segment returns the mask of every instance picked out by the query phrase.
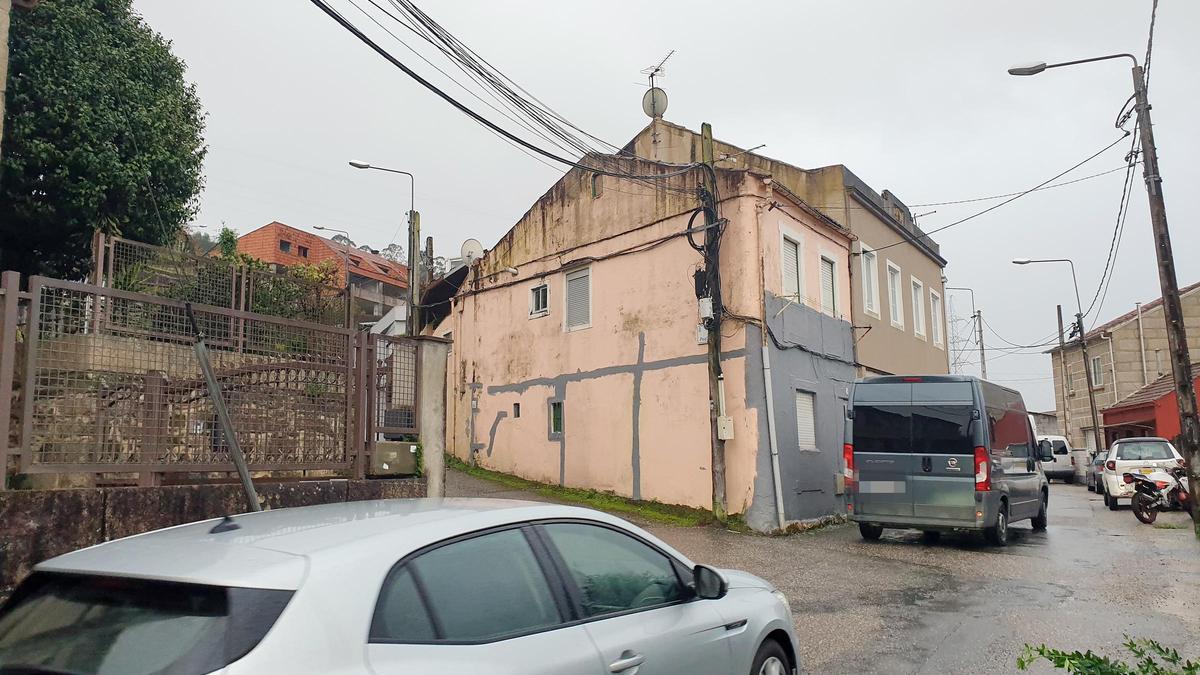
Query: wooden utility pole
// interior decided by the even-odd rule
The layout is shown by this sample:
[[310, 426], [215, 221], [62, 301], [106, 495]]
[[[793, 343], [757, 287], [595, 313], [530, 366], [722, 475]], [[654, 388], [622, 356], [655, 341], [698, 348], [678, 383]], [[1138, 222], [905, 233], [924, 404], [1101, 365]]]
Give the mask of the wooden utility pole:
[[0, 145], [2, 145], [4, 133], [4, 121], [6, 113], [6, 93], [9, 58], [9, 33], [12, 4], [11, 0], [0, 0]]
[[[1062, 374], [1061, 381], [1061, 388], [1063, 405], [1062, 409], [1063, 413], [1062, 426], [1063, 435], [1069, 439], [1070, 426], [1069, 393], [1066, 356], [1065, 355], [1065, 341], [1062, 310], [1062, 306], [1057, 304], [1056, 308], [1058, 329], [1059, 355], [1060, 369]], [[1081, 479], [1086, 478], [1087, 466], [1076, 466], [1077, 478]]]
[[719, 264], [720, 238], [720, 227], [718, 223], [712, 130], [710, 124], [703, 122], [701, 130], [702, 161], [707, 167], [703, 172], [701, 195], [706, 225], [704, 241], [705, 277], [708, 296], [711, 300], [712, 316], [708, 321], [708, 333], [707, 342], [709, 361], [712, 503], [714, 516], [722, 522], [727, 515], [725, 450], [724, 434], [721, 429], [721, 421], [725, 417], [721, 357], [721, 319], [723, 311]]
[[[1163, 194], [1143, 67], [1135, 63], [1132, 72], [1135, 88], [1136, 108], [1141, 138], [1143, 171], [1149, 202], [1152, 227], [1154, 236], [1172, 371], [1178, 405], [1181, 433], [1177, 440], [1179, 449], [1187, 462], [1191, 495], [1194, 504], [1200, 497], [1200, 424], [1197, 420], [1197, 404], [1183, 314], [1180, 300]], [[1194, 529], [1196, 537], [1200, 539], [1200, 508], [1194, 511]]]

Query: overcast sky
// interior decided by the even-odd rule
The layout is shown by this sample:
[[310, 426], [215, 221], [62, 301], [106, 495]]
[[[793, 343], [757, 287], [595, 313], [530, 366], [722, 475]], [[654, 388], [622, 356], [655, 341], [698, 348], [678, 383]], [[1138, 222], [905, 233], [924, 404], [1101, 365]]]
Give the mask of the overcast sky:
[[[645, 69], [676, 49], [661, 83], [671, 97], [666, 119], [695, 129], [706, 120], [720, 139], [744, 147], [766, 144], [763, 153], [804, 168], [843, 163], [878, 190], [889, 189], [910, 205], [1017, 192], [1051, 177], [1120, 137], [1112, 121], [1133, 89], [1127, 60], [1052, 70], [1030, 79], [1008, 76], [1005, 68], [1022, 62], [1070, 60], [1119, 52], [1146, 53], [1150, 0], [847, 1], [711, 2], [499, 2], [443, 0], [421, 4], [429, 15], [507, 75], [583, 129], [620, 146], [648, 122], [640, 107]], [[206, 181], [198, 223], [214, 233], [223, 224], [243, 233], [276, 219], [300, 228], [322, 225], [347, 229], [356, 242], [382, 248], [398, 236], [410, 195], [404, 177], [350, 169], [345, 162], [354, 157], [417, 175], [416, 205], [440, 255], [455, 256], [463, 239], [474, 236], [489, 248], [561, 174], [496, 138], [406, 77], [303, 0], [134, 0], [150, 25], [173, 42], [208, 112]], [[948, 285], [971, 287], [992, 331], [984, 335], [989, 346], [1030, 343], [1055, 333], [1054, 305], [1073, 315], [1075, 303], [1066, 266], [1012, 266], [1013, 257], [1074, 257], [1085, 306], [1097, 288], [1117, 214], [1123, 171], [1035, 194], [935, 236], [947, 260]], [[1200, 2], [1161, 0], [1154, 43], [1150, 94], [1181, 285], [1200, 280], [1200, 233], [1186, 198], [1200, 181], [1199, 143]], [[1115, 273], [1102, 310], [1088, 319], [1107, 320], [1159, 295], [1145, 191], [1139, 171]], [[1053, 409], [1049, 356], [989, 352], [989, 377], [1023, 390], [1031, 409]], [[926, 231], [953, 222], [995, 202], [913, 208]], [[1129, 144], [1124, 142], [1062, 180], [1120, 167]], [[372, 30], [393, 53], [442, 85], [452, 86], [396, 42]], [[348, 17], [370, 27], [348, 0], [329, 0]], [[953, 309], [963, 319], [971, 312], [968, 296], [954, 294]], [[963, 372], [977, 372], [976, 357], [968, 356]], [[491, 113], [459, 90], [461, 100]]]

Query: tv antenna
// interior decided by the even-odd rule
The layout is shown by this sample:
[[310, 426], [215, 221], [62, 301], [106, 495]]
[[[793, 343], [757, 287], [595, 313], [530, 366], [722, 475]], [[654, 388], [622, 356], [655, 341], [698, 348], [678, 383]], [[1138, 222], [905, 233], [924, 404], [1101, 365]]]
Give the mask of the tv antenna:
[[[665, 64], [676, 51], [672, 50], [657, 64], [640, 72], [648, 76], [649, 88], [643, 96], [642, 105], [644, 113], [652, 119], [661, 119], [667, 107], [668, 101], [666, 91], [656, 86], [655, 78], [665, 77]], [[653, 141], [657, 144], [657, 131], [655, 131]]]

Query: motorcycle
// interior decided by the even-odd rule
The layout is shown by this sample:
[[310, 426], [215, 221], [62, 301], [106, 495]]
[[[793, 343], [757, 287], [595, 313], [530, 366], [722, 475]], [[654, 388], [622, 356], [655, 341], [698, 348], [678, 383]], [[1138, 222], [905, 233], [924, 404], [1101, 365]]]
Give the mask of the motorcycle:
[[1131, 509], [1139, 521], [1146, 524], [1154, 524], [1159, 511], [1179, 509], [1186, 510], [1194, 519], [1196, 506], [1190, 495], [1186, 470], [1182, 467], [1168, 469], [1156, 469], [1149, 474], [1137, 473], [1124, 473], [1122, 477], [1123, 483], [1134, 485], [1135, 493], [1131, 500]]

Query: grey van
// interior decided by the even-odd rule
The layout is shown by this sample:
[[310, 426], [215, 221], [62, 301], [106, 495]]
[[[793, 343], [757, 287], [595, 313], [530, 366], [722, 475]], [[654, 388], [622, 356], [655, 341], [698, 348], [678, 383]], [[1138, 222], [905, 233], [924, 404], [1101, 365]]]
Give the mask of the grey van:
[[944, 531], [981, 531], [994, 545], [1007, 545], [1009, 524], [1031, 518], [1034, 530], [1046, 529], [1049, 488], [1039, 464], [1051, 457], [1050, 444], [1037, 442], [1020, 393], [971, 376], [938, 375], [934, 376], [889, 376], [858, 379], [852, 387], [846, 422], [844, 464], [850, 518], [858, 523], [863, 539], [878, 540], [884, 528], [922, 529], [927, 541], [934, 541]]

